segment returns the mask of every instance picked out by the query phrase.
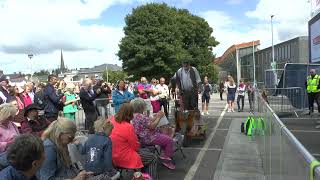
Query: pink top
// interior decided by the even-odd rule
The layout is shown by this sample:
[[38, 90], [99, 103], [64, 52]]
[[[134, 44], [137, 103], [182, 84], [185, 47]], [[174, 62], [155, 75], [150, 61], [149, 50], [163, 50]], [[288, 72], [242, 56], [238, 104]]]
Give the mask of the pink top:
[[7, 125], [0, 125], [0, 153], [2, 153], [6, 151], [8, 144], [8, 142], [12, 141], [15, 137], [19, 135], [19, 132], [16, 126], [13, 122], [9, 121]]
[[31, 97], [27, 94], [29, 93], [24, 93], [22, 94], [25, 106], [26, 107], [31, 104], [33, 103]]
[[[152, 89], [151, 85], [149, 84], [145, 84], [140, 83], [137, 87], [138, 91], [141, 90], [148, 90]], [[143, 99], [148, 99], [149, 98], [149, 94], [147, 93], [142, 93], [144, 94], [139, 94], [139, 97]]]
[[19, 109], [20, 110], [24, 109], [24, 105], [19, 96], [16, 96], [16, 99]]
[[143, 166], [141, 158], [138, 153], [138, 151], [140, 148], [140, 144], [138, 141], [137, 135], [135, 133], [133, 125], [127, 122], [124, 122], [120, 123], [116, 122], [114, 117], [115, 116], [111, 117], [111, 121], [114, 126], [114, 127], [111, 133], [110, 137], [112, 141], [112, 156], [113, 164], [118, 167], [126, 168], [131, 169], [135, 169], [142, 168]]

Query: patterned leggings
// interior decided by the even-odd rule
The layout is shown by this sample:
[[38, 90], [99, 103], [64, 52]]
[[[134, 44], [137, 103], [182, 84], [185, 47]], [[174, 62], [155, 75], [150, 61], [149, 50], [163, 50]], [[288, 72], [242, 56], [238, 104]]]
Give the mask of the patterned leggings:
[[141, 148], [138, 153], [139, 153], [140, 156], [144, 167], [142, 170], [142, 172], [146, 172], [147, 173], [151, 176], [153, 180], [158, 180], [157, 166], [158, 162], [158, 158], [156, 154], [152, 152], [151, 151], [150, 149], [146, 148]]

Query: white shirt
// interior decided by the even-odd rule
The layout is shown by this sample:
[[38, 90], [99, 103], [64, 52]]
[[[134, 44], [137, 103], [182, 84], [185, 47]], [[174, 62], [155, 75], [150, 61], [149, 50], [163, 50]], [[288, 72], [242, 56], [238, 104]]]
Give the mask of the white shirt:
[[237, 89], [238, 93], [238, 95], [244, 96], [245, 95], [246, 85], [243, 85], [242, 89], [240, 86], [240, 84]]
[[[159, 100], [159, 95], [158, 94], [156, 95], [151, 95], [150, 98], [151, 101]], [[159, 91], [158, 90], [157, 86], [152, 85], [151, 88], [153, 90]]]
[[5, 103], [7, 99], [4, 94], [0, 91], [0, 97], [4, 102]]
[[167, 85], [166, 84], [160, 85], [162, 84], [159, 84], [155, 87], [160, 91], [161, 94], [159, 94], [160, 99], [161, 98], [168, 98], [169, 96], [169, 89]]

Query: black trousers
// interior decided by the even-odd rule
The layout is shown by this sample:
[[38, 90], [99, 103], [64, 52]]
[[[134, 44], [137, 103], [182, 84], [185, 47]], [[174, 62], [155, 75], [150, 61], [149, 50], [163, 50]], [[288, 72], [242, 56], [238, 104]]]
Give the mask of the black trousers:
[[163, 105], [165, 115], [168, 119], [168, 100], [165, 98], [161, 98], [159, 99], [160, 105], [160, 110]]
[[241, 103], [242, 107], [241, 110], [243, 110], [244, 106], [244, 97], [246, 96], [239, 95], [238, 94], [237, 99], [238, 110], [240, 110], [240, 101], [241, 99]]
[[96, 120], [98, 116], [96, 111], [92, 112], [93, 111], [84, 111], [85, 115], [85, 129], [88, 130], [89, 135], [90, 134], [94, 134], [94, 123]]
[[220, 91], [220, 99], [223, 100], [223, 91]]
[[316, 101], [318, 107], [318, 111], [320, 114], [320, 110], [319, 95], [320, 93], [319, 92], [317, 93], [308, 93], [308, 97], [309, 107], [310, 112], [313, 112], [314, 110], [314, 101]]

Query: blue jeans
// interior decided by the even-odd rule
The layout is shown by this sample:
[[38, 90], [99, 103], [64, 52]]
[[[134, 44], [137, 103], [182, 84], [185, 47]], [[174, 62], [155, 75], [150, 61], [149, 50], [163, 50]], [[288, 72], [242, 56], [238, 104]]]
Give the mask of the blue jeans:
[[9, 166], [9, 164], [7, 160], [7, 153], [5, 152], [3, 153], [1, 153], [0, 156], [0, 170], [5, 168], [5, 167]]

